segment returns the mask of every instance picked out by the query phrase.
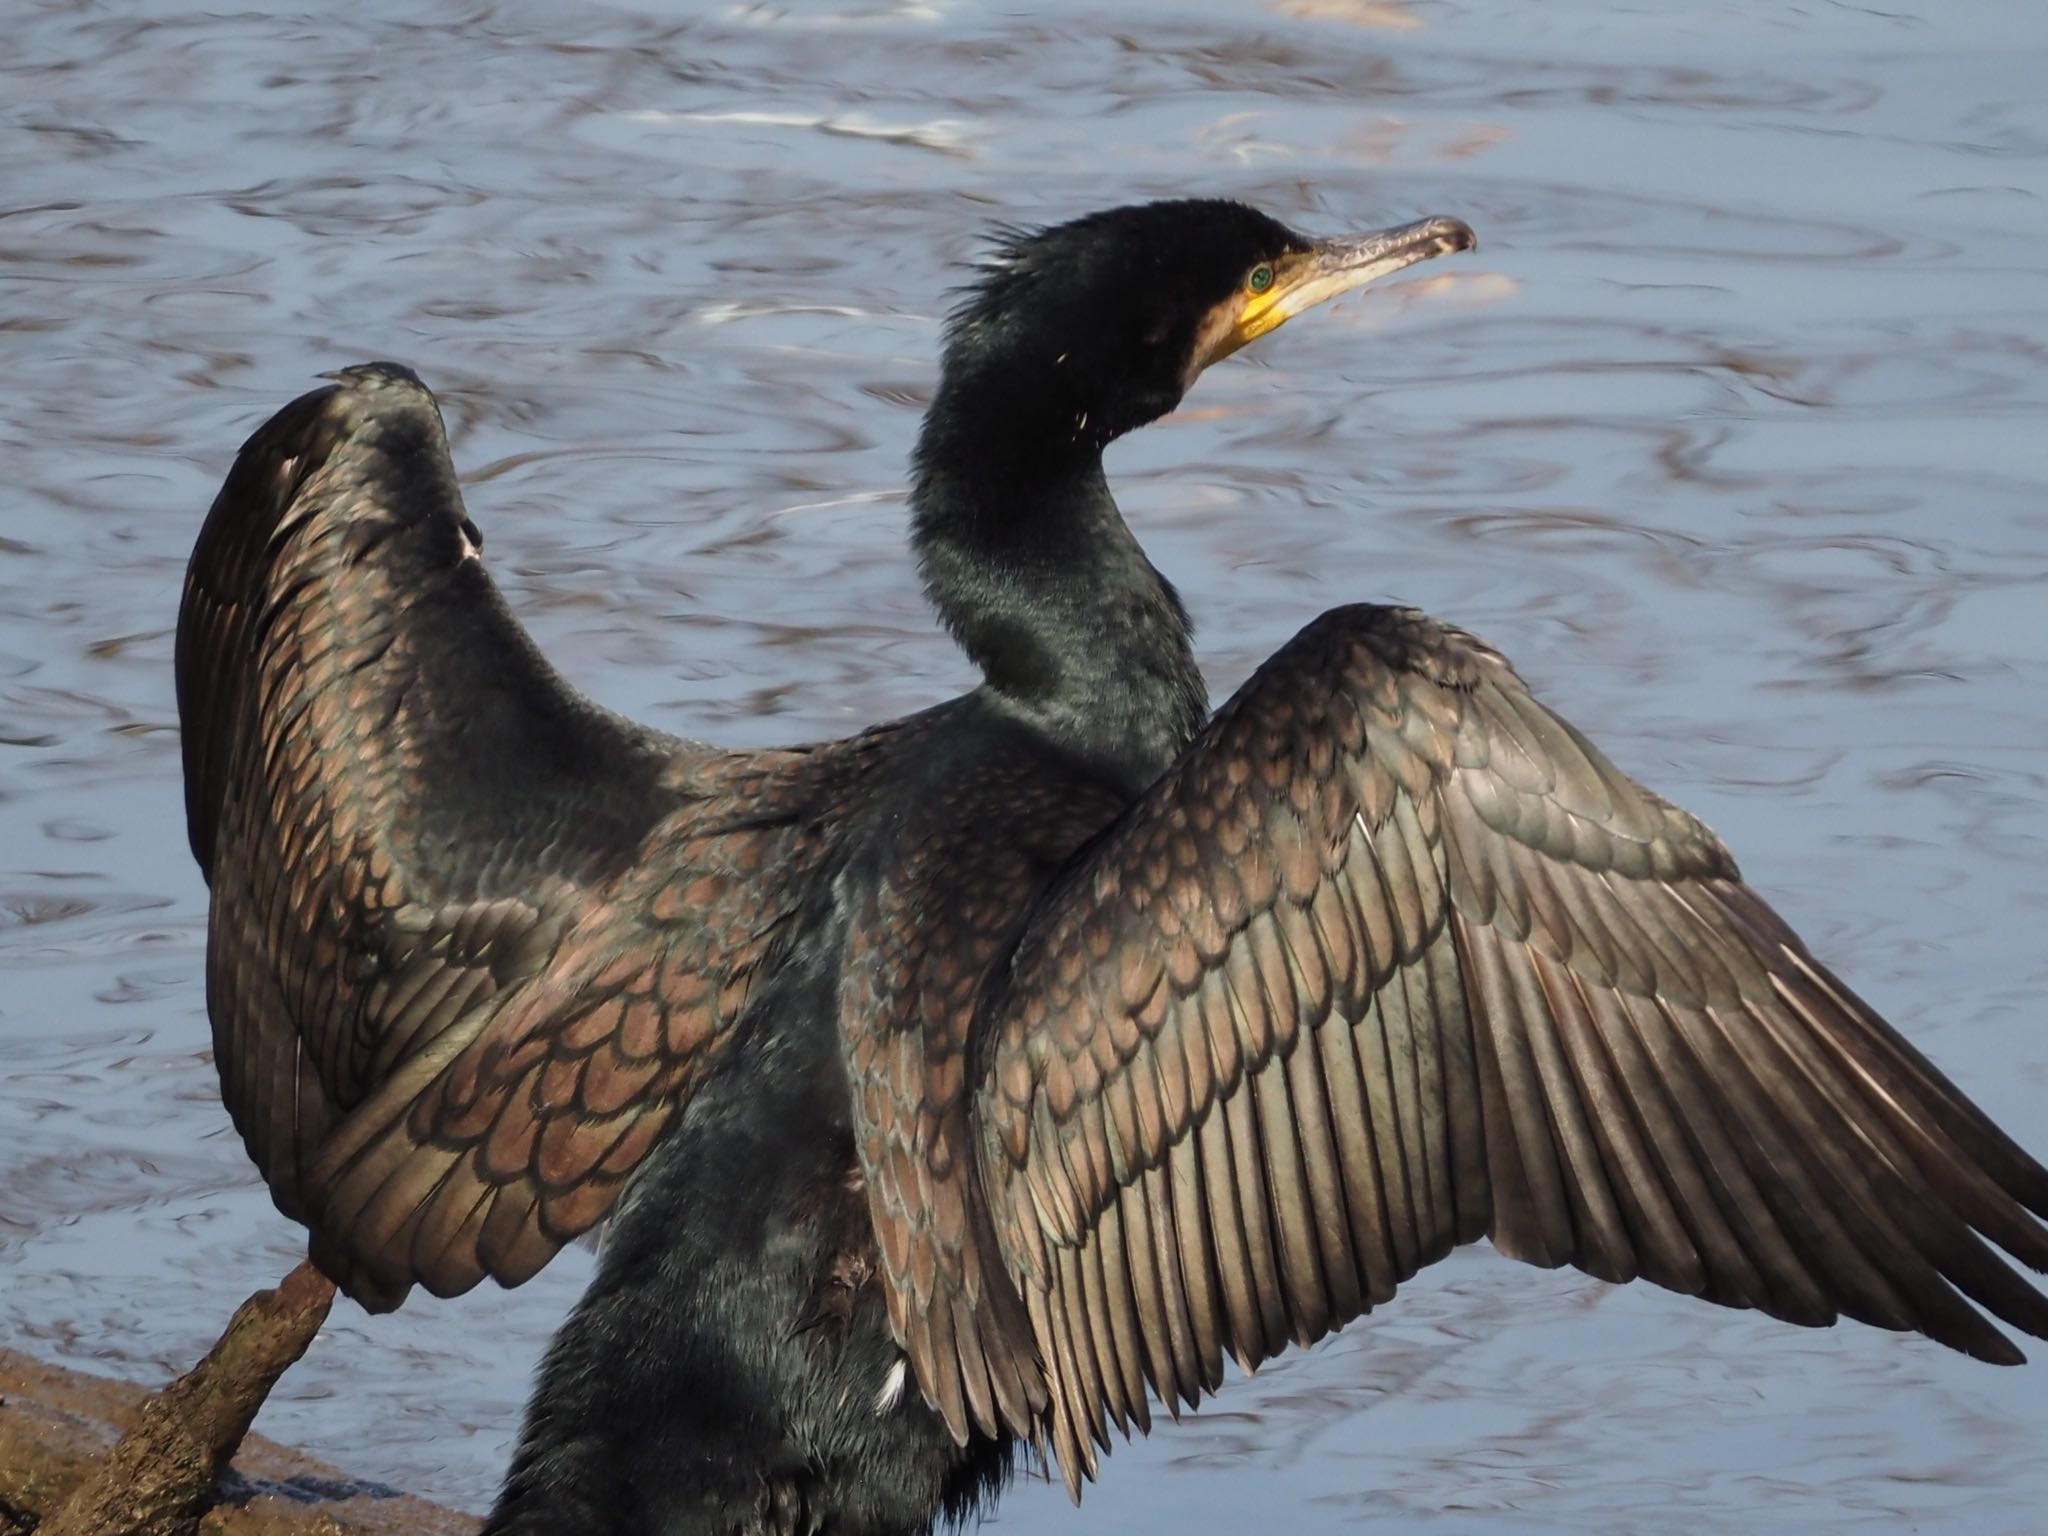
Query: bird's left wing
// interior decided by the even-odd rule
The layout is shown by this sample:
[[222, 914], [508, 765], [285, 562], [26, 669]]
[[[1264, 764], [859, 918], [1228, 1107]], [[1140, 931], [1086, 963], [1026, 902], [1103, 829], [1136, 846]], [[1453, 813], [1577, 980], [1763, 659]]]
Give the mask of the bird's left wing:
[[1980, 1232], [2037, 1267], [2048, 1266], [2048, 1175], [1823, 966], [1745, 884], [1711, 831], [1624, 777], [1478, 641], [1411, 611], [1359, 606], [1323, 615], [1259, 671], [1152, 790], [1070, 868], [1034, 917], [978, 1020], [974, 1112], [988, 1211], [1047, 1370], [1054, 1445], [1075, 1490], [1111, 1421], [1145, 1423], [1147, 1384], [1169, 1403], [1216, 1388], [1226, 1352], [1249, 1364], [1352, 1320], [1456, 1244], [1487, 1235], [1509, 1256], [1659, 1285], [1814, 1325], [1848, 1314], [2005, 1362], [2019, 1354], [1961, 1295], [2025, 1330], [2048, 1337], [2048, 1303], [1983, 1245]]
[[212, 888], [207, 992], [224, 1100], [282, 1210], [308, 1224], [321, 1266], [369, 1307], [395, 1306], [415, 1282], [449, 1295], [488, 1275], [515, 1285], [603, 1215], [636, 1165], [734, 1037], [831, 842], [832, 812], [869, 750], [862, 740], [815, 749], [723, 753], [679, 742], [596, 707], [546, 664], [489, 578], [457, 484], [436, 401], [415, 376], [393, 365], [363, 365], [284, 408], [248, 440], [210, 512], [190, 564], [178, 635], [177, 668], [191, 846]]

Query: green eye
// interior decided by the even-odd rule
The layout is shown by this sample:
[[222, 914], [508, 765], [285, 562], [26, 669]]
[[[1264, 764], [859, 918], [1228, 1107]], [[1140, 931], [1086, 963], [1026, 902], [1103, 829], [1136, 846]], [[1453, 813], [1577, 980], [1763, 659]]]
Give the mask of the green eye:
[[1262, 295], [1272, 288], [1275, 279], [1274, 269], [1270, 264], [1261, 263], [1253, 268], [1247, 277], [1246, 286], [1253, 295]]

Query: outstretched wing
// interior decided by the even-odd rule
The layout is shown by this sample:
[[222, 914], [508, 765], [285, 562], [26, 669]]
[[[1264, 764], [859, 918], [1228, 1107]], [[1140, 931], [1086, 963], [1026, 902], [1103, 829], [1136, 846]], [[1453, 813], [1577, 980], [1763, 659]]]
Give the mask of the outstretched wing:
[[465, 516], [434, 397], [407, 370], [383, 364], [351, 369], [283, 410], [248, 440], [209, 515], [189, 568], [176, 652], [191, 846], [213, 889], [207, 986], [225, 1102], [281, 1208], [310, 1225], [321, 1265], [370, 1306], [395, 1306], [414, 1281], [451, 1294], [487, 1275], [516, 1284], [598, 1217], [728, 1035], [821, 846], [811, 816], [859, 749], [726, 756], [688, 747], [600, 710], [573, 692], [536, 652], [483, 571], [478, 533]]
[[1218, 1384], [1226, 1351], [1249, 1365], [1355, 1318], [1454, 1245], [1487, 1235], [1510, 1256], [1673, 1289], [1815, 1325], [1845, 1314], [2007, 1363], [2021, 1355], [1963, 1296], [2021, 1329], [2048, 1337], [2048, 1303], [1979, 1238], [2048, 1268], [2048, 1175], [1820, 963], [1751, 890], [1705, 826], [1635, 785], [1531, 695], [1498, 654], [1414, 612], [1361, 606], [1327, 613], [1274, 657], [1036, 915], [995, 998], [975, 1110], [993, 1219], [1050, 1375], [1054, 1444], [1075, 1490], [1109, 1424], [1146, 1423], [1145, 1388], [1191, 1403]]

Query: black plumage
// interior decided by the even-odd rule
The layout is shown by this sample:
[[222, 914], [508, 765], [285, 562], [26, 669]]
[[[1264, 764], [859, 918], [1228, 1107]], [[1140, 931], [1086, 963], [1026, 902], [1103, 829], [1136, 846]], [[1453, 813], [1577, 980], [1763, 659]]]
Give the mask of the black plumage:
[[912, 538], [933, 603], [986, 679], [964, 697], [840, 743], [735, 754], [667, 738], [588, 704], [540, 658], [488, 580], [430, 393], [405, 369], [370, 364], [284, 409], [244, 446], [194, 551], [177, 644], [191, 842], [214, 890], [207, 974], [224, 1098], [283, 1210], [308, 1224], [319, 1263], [369, 1307], [531, 1276], [569, 1238], [612, 1215], [596, 1279], [549, 1352], [492, 1532], [911, 1533], [991, 1497], [1021, 1436], [1048, 1442], [1075, 1491], [1111, 1435], [1216, 1388], [1226, 1355], [1251, 1364], [1357, 1317], [1460, 1242], [1821, 1325], [1846, 1314], [2001, 1362], [2021, 1357], [1984, 1314], [2048, 1337], [2048, 1302], [1985, 1243], [2048, 1269], [2048, 1174], [1803, 948], [1703, 825], [1625, 778], [1474, 638], [1410, 610], [1352, 606], [1321, 615], [1209, 719], [1184, 610], [1119, 516], [1100, 465], [1106, 443], [1172, 408], [1203, 368], [1315, 303], [1473, 239], [1455, 220], [1318, 242], [1234, 203], [1181, 202], [1115, 210], [1005, 240], [955, 318], [914, 467]]

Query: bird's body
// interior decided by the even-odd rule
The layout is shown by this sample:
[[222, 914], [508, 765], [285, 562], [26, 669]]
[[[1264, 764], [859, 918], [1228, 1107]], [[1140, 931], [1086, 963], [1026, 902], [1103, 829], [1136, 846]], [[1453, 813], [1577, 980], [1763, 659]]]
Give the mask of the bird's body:
[[[807, 903], [792, 917], [774, 979], [755, 993], [734, 1044], [653, 1153], [611, 1219], [594, 1283], [551, 1347], [537, 1396], [549, 1413], [531, 1421], [509, 1483], [504, 1532], [618, 1529], [690, 1532], [891, 1532], [923, 1529], [937, 1511], [965, 1515], [1008, 1476], [1011, 1436], [976, 1434], [960, 1446], [918, 1392], [891, 1329], [839, 1033], [842, 1008], [889, 1020], [950, 1000], [964, 1027], [972, 992], [1034, 899], [1083, 839], [1113, 818], [1123, 798], [1095, 777], [1044, 752], [971, 696], [850, 744], [864, 762], [840, 804], [817, 808], [833, 832]], [[622, 1488], [643, 1489], [623, 1522], [618, 1502]]]
[[285, 409], [246, 444], [195, 551], [178, 645], [193, 845], [214, 889], [208, 984], [226, 1100], [283, 1210], [308, 1222], [320, 1263], [368, 1305], [524, 1278], [609, 1211], [597, 1277], [550, 1350], [491, 1531], [908, 1536], [993, 1494], [1021, 1437], [1047, 1441], [1076, 1490], [1112, 1430], [1146, 1426], [1148, 1394], [1189, 1404], [1219, 1384], [1226, 1355], [1252, 1364], [1355, 1318], [1461, 1241], [1822, 1324], [1845, 1313], [2002, 1361], [2019, 1357], [1969, 1300], [2028, 1332], [2048, 1335], [2048, 1305], [1978, 1239], [2048, 1265], [2048, 1175], [1800, 946], [1702, 825], [1635, 785], [1532, 697], [1496, 652], [1412, 610], [1357, 606], [1323, 614], [1208, 720], [1185, 613], [1118, 515], [1099, 462], [1105, 443], [1170, 408], [1203, 367], [1327, 296], [1472, 239], [1446, 220], [1355, 241], [1311, 242], [1236, 204], [1121, 209], [1011, 241], [953, 325], [913, 487], [913, 543], [936, 607], [985, 678], [965, 697], [839, 743], [732, 754], [654, 734], [585, 703], [540, 659], [488, 581], [429, 393], [405, 370], [374, 364]]

